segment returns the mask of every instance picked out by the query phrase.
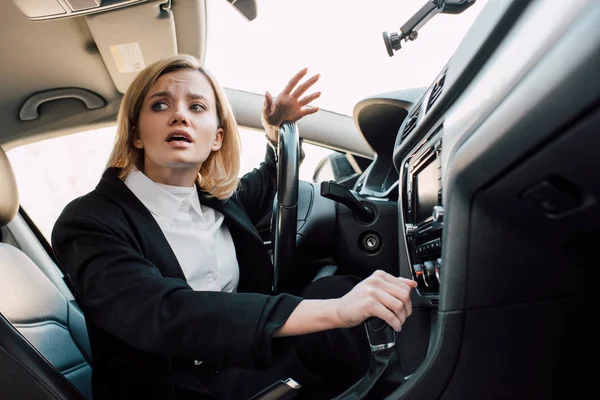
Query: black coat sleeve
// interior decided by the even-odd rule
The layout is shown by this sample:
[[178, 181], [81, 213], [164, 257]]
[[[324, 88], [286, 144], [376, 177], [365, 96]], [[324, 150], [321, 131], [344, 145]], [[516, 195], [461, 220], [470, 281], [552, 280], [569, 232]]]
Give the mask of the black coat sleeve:
[[290, 295], [269, 296], [260, 294], [193, 291], [183, 279], [163, 277], [157, 268], [141, 254], [131, 233], [117, 225], [105, 223], [101, 218], [63, 213], [55, 225], [52, 237], [54, 250], [63, 269], [70, 275], [87, 319], [102, 329], [141, 351], [160, 353], [190, 359], [200, 359], [220, 365], [259, 368], [270, 364], [272, 344], [279, 339], [272, 339], [273, 332], [284, 323], [301, 299]]
[[241, 188], [238, 192], [240, 200], [250, 219], [255, 226], [266, 216], [272, 212], [275, 195], [277, 188], [276, 186], [277, 172], [276, 160], [274, 150], [268, 145], [266, 145], [267, 149], [264, 161], [256, 168], [244, 175], [241, 179]]

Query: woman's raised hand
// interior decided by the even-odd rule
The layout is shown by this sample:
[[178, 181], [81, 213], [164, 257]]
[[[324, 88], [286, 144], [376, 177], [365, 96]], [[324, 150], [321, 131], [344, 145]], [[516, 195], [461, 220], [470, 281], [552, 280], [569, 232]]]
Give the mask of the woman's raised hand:
[[317, 82], [320, 76], [319, 74], [314, 75], [300, 84], [300, 82], [306, 75], [309, 69], [305, 68], [297, 73], [288, 83], [281, 93], [274, 98], [267, 90], [265, 97], [261, 118], [262, 123], [266, 130], [268, 136], [271, 141], [277, 141], [278, 130], [280, 125], [283, 121], [289, 120], [295, 122], [307, 115], [312, 114], [318, 111], [318, 107], [313, 107], [309, 105], [322, 94], [318, 91], [307, 95], [303, 95]]
[[417, 286], [417, 282], [403, 278], [399, 278], [379, 270], [357, 285], [337, 302], [336, 312], [340, 328], [347, 328], [355, 326], [363, 322], [370, 317], [377, 317], [385, 321], [397, 331], [399, 332], [407, 317], [412, 314], [412, 304], [410, 298], [410, 291]]

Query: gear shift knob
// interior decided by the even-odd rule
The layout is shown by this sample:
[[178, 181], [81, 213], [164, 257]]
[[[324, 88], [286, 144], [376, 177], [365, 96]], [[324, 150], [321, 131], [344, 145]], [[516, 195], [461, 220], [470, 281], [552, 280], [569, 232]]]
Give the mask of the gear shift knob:
[[392, 368], [392, 371], [388, 371], [390, 364], [399, 359], [395, 346], [395, 332], [393, 328], [384, 321], [378, 318], [369, 318], [362, 324], [364, 324], [371, 351], [371, 359], [369, 368], [364, 376], [358, 381], [344, 392], [332, 400], [352, 400], [365, 399], [375, 386], [381, 379], [383, 384], [388, 385], [388, 381], [393, 382], [393, 389], [397, 388], [404, 380], [404, 376], [401, 371], [399, 361], [396, 368]]
[[394, 347], [395, 345], [395, 332], [393, 328], [384, 321], [378, 318], [369, 318], [364, 323], [371, 351], [372, 352], [376, 352]]

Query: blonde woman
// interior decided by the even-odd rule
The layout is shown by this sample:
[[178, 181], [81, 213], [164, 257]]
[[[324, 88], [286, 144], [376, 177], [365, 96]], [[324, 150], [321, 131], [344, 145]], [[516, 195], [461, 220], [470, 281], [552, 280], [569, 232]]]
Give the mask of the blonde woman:
[[[93, 399], [159, 399], [248, 398], [276, 380], [291, 377], [306, 385], [330, 377], [320, 370], [332, 359], [350, 357], [339, 370], [345, 379], [357, 380], [367, 367], [368, 345], [358, 329], [334, 329], [356, 327], [371, 316], [381, 317], [398, 330], [411, 312], [409, 293], [414, 283], [379, 272], [355, 286], [341, 284], [333, 279], [322, 279], [302, 297], [287, 294], [269, 295], [274, 271], [254, 225], [270, 211], [275, 192], [276, 163], [272, 146], [266, 146], [265, 161], [256, 169], [239, 180], [240, 146], [237, 126], [227, 99], [214, 77], [191, 56], [179, 55], [154, 63], [139, 73], [126, 92], [119, 111], [117, 137], [105, 173], [94, 191], [71, 202], [64, 210], [53, 229], [52, 242], [57, 258], [71, 282], [86, 319], [93, 358]], [[285, 120], [296, 121], [318, 109], [307, 107], [320, 93], [305, 94], [318, 78], [318, 74], [300, 83], [306, 74], [306, 69], [299, 72], [275, 99], [267, 92], [262, 117], [269, 141], [276, 143], [279, 124]], [[326, 334], [339, 335], [344, 350], [327, 348]], [[344, 353], [336, 358], [331, 352]]]

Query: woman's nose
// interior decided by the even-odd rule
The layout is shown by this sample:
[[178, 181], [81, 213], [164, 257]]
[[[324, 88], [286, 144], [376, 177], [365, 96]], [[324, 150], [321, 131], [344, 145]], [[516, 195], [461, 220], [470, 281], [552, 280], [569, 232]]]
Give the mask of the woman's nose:
[[180, 109], [176, 109], [171, 117], [170, 121], [170, 125], [179, 124], [183, 124], [188, 125], [189, 121], [187, 117], [184, 112], [183, 113]]

